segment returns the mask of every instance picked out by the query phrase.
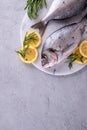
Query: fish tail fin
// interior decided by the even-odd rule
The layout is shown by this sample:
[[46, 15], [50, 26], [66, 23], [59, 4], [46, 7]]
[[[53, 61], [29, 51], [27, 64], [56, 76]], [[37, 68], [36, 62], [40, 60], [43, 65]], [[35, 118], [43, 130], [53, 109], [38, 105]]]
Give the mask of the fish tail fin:
[[46, 25], [42, 22], [39, 22], [31, 26], [31, 28], [38, 29], [39, 29], [39, 31], [42, 37], [44, 33], [46, 28], [47, 24]]

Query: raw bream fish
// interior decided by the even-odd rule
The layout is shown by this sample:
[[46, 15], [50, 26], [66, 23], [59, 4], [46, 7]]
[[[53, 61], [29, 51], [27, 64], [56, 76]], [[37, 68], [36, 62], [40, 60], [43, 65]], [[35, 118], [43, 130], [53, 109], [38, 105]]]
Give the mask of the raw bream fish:
[[59, 19], [57, 20], [69, 18], [74, 16], [80, 13], [82, 12], [80, 11], [83, 11], [87, 5], [87, 0], [53, 0], [53, 1], [49, 9], [47, 14], [46, 15], [40, 22], [35, 24], [35, 25], [32, 26], [32, 28], [36, 28], [39, 29], [39, 30], [42, 36], [44, 32], [46, 27], [49, 22], [50, 21], [54, 19]]
[[86, 29], [87, 31], [87, 17], [86, 17], [81, 20], [82, 21], [77, 24], [74, 24], [67, 26], [66, 27], [59, 30], [50, 35], [45, 42], [42, 49], [41, 58], [41, 62], [43, 67], [46, 68], [54, 66], [56, 64], [58, 64], [65, 61], [70, 54], [72, 54], [72, 53], [77, 47], [81, 41], [84, 33], [85, 31]]

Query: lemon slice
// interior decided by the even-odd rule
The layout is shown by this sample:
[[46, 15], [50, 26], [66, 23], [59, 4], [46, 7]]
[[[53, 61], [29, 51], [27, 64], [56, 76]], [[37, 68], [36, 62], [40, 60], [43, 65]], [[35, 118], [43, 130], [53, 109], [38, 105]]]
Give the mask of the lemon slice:
[[80, 44], [79, 49], [80, 52], [83, 57], [87, 58], [87, 40], [84, 41]]
[[78, 64], [86, 64], [87, 63], [87, 59], [83, 58], [83, 62], [79, 61], [80, 60], [75, 60], [75, 63]]
[[30, 46], [31, 47], [27, 47], [27, 49], [24, 47], [23, 47], [18, 51], [17, 52], [19, 57], [21, 61], [28, 64], [32, 63], [36, 61], [38, 56], [38, 52], [37, 49]]
[[75, 61], [75, 63], [78, 64], [83, 64], [87, 63], [87, 58], [83, 57], [80, 53], [79, 48], [79, 47], [74, 51], [73, 55], [74, 54], [80, 55], [80, 58], [82, 56], [82, 62], [78, 57]]
[[31, 46], [35, 48], [37, 48], [41, 45], [42, 39], [40, 35], [37, 31], [32, 29], [33, 30], [28, 31], [25, 36], [24, 41], [24, 46], [27, 45]]

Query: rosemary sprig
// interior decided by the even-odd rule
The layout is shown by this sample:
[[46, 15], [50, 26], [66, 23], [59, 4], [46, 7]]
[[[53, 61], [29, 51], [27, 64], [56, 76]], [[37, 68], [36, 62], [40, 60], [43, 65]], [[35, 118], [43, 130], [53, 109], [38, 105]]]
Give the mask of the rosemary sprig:
[[38, 15], [38, 11], [44, 7], [45, 6], [46, 8], [47, 5], [46, 0], [27, 0], [27, 3], [25, 9], [27, 9], [27, 13], [30, 19], [36, 19]]
[[22, 56], [24, 59], [25, 57], [25, 52], [24, 54], [23, 50], [18, 50], [20, 51], [15, 51]]
[[30, 46], [25, 46], [22, 50], [16, 51], [16, 52], [22, 56], [24, 59], [25, 57], [26, 52], [29, 47]]
[[79, 61], [83, 62], [83, 56], [79, 54], [71, 54], [68, 58], [69, 63], [68, 66], [70, 69], [73, 67], [73, 63], [75, 60], [79, 60]]
[[29, 42], [33, 41], [34, 42], [38, 41], [39, 40], [37, 34], [36, 36], [35, 32], [33, 32], [27, 36], [27, 33], [25, 36], [23, 44], [25, 47], [25, 45], [29, 45]]

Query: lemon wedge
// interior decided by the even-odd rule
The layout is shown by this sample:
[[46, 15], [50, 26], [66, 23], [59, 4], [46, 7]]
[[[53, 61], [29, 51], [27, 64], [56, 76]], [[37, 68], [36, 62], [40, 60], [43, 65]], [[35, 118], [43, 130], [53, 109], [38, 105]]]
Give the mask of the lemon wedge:
[[36, 30], [32, 29], [33, 30], [29, 30], [26, 34], [25, 36], [23, 45], [25, 46], [26, 45], [33, 46], [31, 47], [37, 48], [41, 45], [42, 41], [42, 39], [40, 35]]
[[21, 61], [25, 63], [30, 64], [36, 61], [38, 56], [38, 50], [35, 48], [30, 46], [28, 47], [26, 46], [21, 48], [19, 49], [21, 50], [17, 51], [19, 57]]
[[[79, 56], [81, 58], [77, 58], [75, 61], [76, 64], [83, 64], [87, 63], [87, 58], [83, 57], [80, 52], [79, 50], [79, 46], [74, 52], [73, 54], [75, 54]], [[82, 57], [82, 62], [81, 60]]]
[[79, 49], [80, 52], [83, 57], [87, 58], [87, 40], [84, 41], [80, 44]]

